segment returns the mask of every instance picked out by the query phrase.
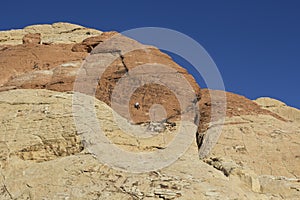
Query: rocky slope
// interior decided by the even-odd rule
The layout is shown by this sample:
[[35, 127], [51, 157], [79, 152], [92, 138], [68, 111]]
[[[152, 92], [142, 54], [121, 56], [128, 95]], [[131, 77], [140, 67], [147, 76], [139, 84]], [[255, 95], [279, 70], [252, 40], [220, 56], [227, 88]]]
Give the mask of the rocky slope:
[[[107, 40], [117, 35], [117, 32], [104, 32], [64, 23], [58, 23], [51, 25], [31, 26], [21, 30], [0, 32], [0, 67], [3, 73], [0, 74], [0, 165], [0, 199], [180, 199], [300, 199], [300, 150], [299, 127], [300, 111], [274, 99], [262, 98], [252, 101], [242, 96], [227, 92], [227, 113], [221, 134], [218, 138], [214, 136], [215, 129], [220, 125], [211, 112], [212, 105], [221, 110], [221, 92], [199, 88], [190, 74], [185, 70], [173, 62], [171, 58], [154, 47], [146, 46], [124, 37], [119, 37], [112, 43], [104, 44]], [[154, 152], [166, 150], [180, 128], [180, 108], [177, 98], [169, 89], [158, 84], [149, 84], [135, 90], [128, 100], [130, 106], [139, 101], [140, 109], [129, 106], [129, 116], [121, 100], [130, 91], [125, 89], [116, 96], [116, 105], [111, 104], [112, 91], [123, 77], [129, 77], [129, 83], [138, 82], [134, 69], [139, 65], [156, 62], [172, 69], [154, 80], [172, 77], [171, 82], [176, 82], [176, 75], [181, 74], [189, 83], [195, 92], [195, 101], [186, 103], [183, 109], [198, 103], [200, 108], [200, 123], [197, 136], [187, 151], [175, 162], [167, 167], [143, 173], [134, 173], [110, 167], [107, 163], [98, 162], [96, 155], [87, 148], [94, 141], [86, 141], [85, 134], [81, 133], [72, 109], [74, 102], [74, 83], [80, 68], [94, 59], [103, 61], [96, 68], [85, 67], [87, 74], [94, 74], [95, 70], [102, 69], [103, 74], [102, 78], [91, 76], [97, 81], [95, 87], [95, 98], [87, 96], [89, 102], [94, 101], [95, 115], [103, 130], [105, 136], [119, 148], [129, 152], [138, 153]], [[161, 116], [170, 117], [169, 124], [164, 124], [162, 129], [150, 129], [151, 113], [154, 104], [163, 104], [166, 113]], [[125, 131], [130, 130], [134, 133], [146, 126], [152, 137], [134, 137]], [[199, 159], [199, 152], [210, 149], [209, 153]], [[176, 86], [175, 92], [184, 93], [184, 88]], [[143, 68], [136, 74], [147, 74], [147, 68]], [[123, 55], [122, 52], [133, 48], [139, 49]], [[217, 97], [213, 103], [209, 94], [213, 94]], [[186, 132], [195, 131], [192, 125]], [[117, 159], [123, 155], [113, 155]], [[163, 119], [158, 116], [157, 121]], [[92, 86], [88, 83], [84, 86]], [[210, 145], [215, 142], [215, 146]]]
[[[83, 148], [80, 137], [76, 132], [72, 114], [72, 93], [62, 93], [45, 90], [13, 90], [0, 93], [1, 121], [1, 168], [2, 180], [1, 193], [2, 199], [99, 199], [117, 199], [121, 198], [130, 199], [151, 199], [155, 198], [168, 199], [264, 199], [299, 198], [299, 180], [295, 175], [299, 174], [294, 156], [298, 152], [294, 148], [294, 152], [281, 150], [279, 155], [274, 155], [275, 149], [269, 149], [273, 147], [266, 133], [259, 141], [266, 144], [257, 148], [255, 143], [258, 132], [249, 133], [251, 125], [258, 129], [265, 120], [271, 120], [267, 115], [255, 116], [244, 116], [230, 118], [231, 121], [241, 121], [235, 125], [226, 125], [221, 138], [213, 152], [212, 157], [204, 161], [197, 159], [198, 153], [195, 141], [181, 158], [168, 167], [155, 171], [139, 174], [134, 174], [114, 169], [102, 164], [90, 153]], [[137, 152], [149, 151], [152, 146], [164, 146], [159, 139], [142, 140], [138, 143], [125, 137], [121, 129], [114, 123], [112, 111], [106, 104], [96, 100], [95, 106], [100, 123], [105, 125], [105, 135], [122, 148]], [[281, 156], [291, 154], [292, 159], [288, 158], [285, 163], [274, 163], [270, 166], [267, 158], [284, 161]], [[248, 143], [242, 143], [243, 134], [249, 135]], [[296, 134], [291, 128], [286, 134], [291, 137]], [[253, 119], [252, 124], [247, 120]], [[166, 137], [173, 136], [166, 133]], [[288, 144], [288, 141], [284, 140], [284, 144]], [[269, 170], [273, 166], [273, 171]]]

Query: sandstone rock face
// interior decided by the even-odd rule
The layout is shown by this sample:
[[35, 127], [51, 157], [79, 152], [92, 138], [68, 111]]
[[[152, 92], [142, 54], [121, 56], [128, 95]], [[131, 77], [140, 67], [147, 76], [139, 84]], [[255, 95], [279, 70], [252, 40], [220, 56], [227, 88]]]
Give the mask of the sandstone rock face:
[[[0, 106], [2, 111], [0, 117], [1, 127], [1, 166], [0, 171], [2, 175], [0, 189], [1, 199], [116, 199], [219, 199], [260, 199], [281, 198], [280, 195], [286, 196], [293, 194], [295, 198], [299, 197], [297, 190], [300, 184], [293, 180], [276, 179], [268, 176], [254, 178], [250, 170], [236, 169], [234, 173], [227, 177], [214, 168], [198, 159], [196, 143], [194, 143], [184, 155], [172, 165], [161, 170], [138, 174], [134, 174], [113, 169], [101, 163], [91, 154], [85, 150], [81, 142], [81, 136], [77, 134], [72, 114], [72, 98], [73, 94], [56, 92], [45, 90], [13, 90], [0, 93]], [[160, 145], [158, 140], [144, 141], [144, 144], [132, 143], [128, 139], [120, 138], [124, 135], [118, 126], [114, 124], [112, 110], [105, 104], [96, 99], [95, 106], [98, 119], [105, 129], [106, 136], [113, 140], [120, 148], [124, 148], [130, 151], [138, 152], [149, 151], [149, 146]], [[272, 194], [277, 182], [283, 183], [280, 188], [284, 193]], [[257, 184], [261, 184], [258, 191], [254, 180], [258, 180]], [[287, 194], [288, 189], [292, 192]], [[250, 182], [254, 186], [249, 186]]]
[[[279, 115], [275, 112], [269, 112], [273, 110], [264, 109], [266, 108], [264, 106], [260, 106], [258, 100], [256, 101], [252, 101], [243, 96], [228, 92], [225, 93], [226, 97], [226, 117], [231, 117], [245, 115], [256, 115], [258, 114], [269, 115], [281, 120], [285, 121], [284, 117], [280, 115]], [[200, 132], [206, 131], [209, 121], [210, 123], [211, 119], [216, 119], [216, 117], [212, 116], [210, 111], [212, 104], [218, 105], [221, 100], [221, 93], [223, 92], [213, 90], [203, 89], [201, 92], [202, 96], [201, 101], [200, 99], [199, 105], [201, 112], [201, 125], [203, 126], [200, 126], [201, 130]], [[215, 102], [211, 102], [211, 95], [215, 96], [217, 100]]]
[[260, 105], [264, 109], [272, 111], [272, 112], [284, 117], [285, 118], [291, 121], [293, 121], [300, 122], [300, 114], [298, 109], [291, 107], [288, 106], [284, 103], [274, 99], [270, 98], [259, 98], [255, 100], [256, 103]]
[[[299, 192], [299, 178], [300, 174], [299, 167], [300, 163], [299, 154], [300, 150], [299, 139], [299, 131], [300, 125], [296, 118], [300, 114], [299, 110], [287, 106], [283, 103], [269, 98], [255, 100], [254, 102], [241, 96], [230, 93], [227, 93], [227, 116], [220, 136], [217, 140], [216, 144], [210, 153], [204, 160], [207, 163], [222, 171], [225, 175], [230, 176], [236, 175], [246, 182], [254, 191], [263, 192], [267, 192], [289, 199], [297, 199]], [[203, 90], [200, 109], [206, 106], [209, 110], [209, 96], [207, 96], [208, 90]], [[204, 138], [214, 130], [218, 124], [213, 122], [207, 125], [205, 131], [201, 133]], [[255, 103], [258, 102], [261, 106]], [[287, 188], [282, 190], [280, 188]]]
[[293, 178], [298, 178], [300, 173], [298, 165], [300, 164], [299, 155], [300, 146], [297, 144], [299, 133], [299, 124], [297, 123], [282, 121], [268, 115], [242, 115], [227, 119], [225, 123], [224, 129], [219, 139], [217, 144], [214, 148], [211, 155], [216, 155], [229, 156], [237, 162], [241, 162], [253, 170], [258, 174], [262, 174], [288, 177]]
[[[35, 45], [31, 44], [29, 45], [23, 45], [11, 46], [0, 50], [0, 70], [2, 71], [0, 75], [0, 86], [4, 85], [8, 81], [20, 76], [26, 77], [23, 74], [28, 73], [29, 77], [26, 79], [27, 81], [26, 85], [30, 85], [33, 80], [31, 77], [31, 73], [41, 70], [50, 70], [64, 63], [75, 62], [82, 61], [87, 54], [82, 52], [72, 52], [71, 49], [73, 45], [62, 44], [54, 45]], [[44, 77], [39, 75], [42, 84]], [[42, 73], [39, 74], [42, 75]]]
[[84, 40], [80, 43], [76, 44], [72, 47], [72, 51], [77, 52], [89, 52], [89, 54], [92, 50], [94, 48], [102, 42], [103, 42], [108, 39], [117, 34], [118, 33], [113, 31], [111, 32], [104, 32], [100, 35], [98, 36], [90, 37]]
[[[223, 94], [219, 91], [201, 90], [187, 71], [173, 62], [171, 58], [154, 47], [143, 45], [133, 40], [121, 36], [118, 40], [109, 40], [119, 34], [115, 32], [102, 32], [66, 23], [59, 23], [51, 25], [30, 26], [22, 30], [0, 32], [0, 166], [0, 199], [164, 199], [300, 199], [300, 160], [299, 121], [300, 111], [274, 99], [262, 98], [252, 101], [242, 96], [226, 92], [227, 104], [225, 120], [221, 134], [215, 134], [217, 128], [221, 126], [218, 116], [222, 109]], [[181, 113], [179, 99], [173, 91], [178, 92], [179, 96], [187, 94], [182, 85], [176, 85], [178, 75], [183, 76], [195, 91], [195, 102], [184, 102], [184, 109], [194, 107], [199, 100], [200, 122], [197, 139], [181, 157], [172, 164], [159, 170], [136, 174], [112, 166], [107, 162], [99, 162], [98, 157], [91, 149], [95, 142], [101, 146], [107, 145], [105, 141], [87, 140], [85, 132], [89, 132], [96, 123], [100, 125], [106, 138], [123, 151], [140, 154], [163, 151], [168, 149], [170, 144], [178, 135], [178, 131], [183, 122], [179, 117]], [[96, 122], [77, 119], [85, 118], [77, 115], [74, 89], [78, 91], [78, 85], [74, 84], [76, 77], [84, 93], [95, 92], [96, 99], [88, 95], [88, 102], [94, 102]], [[132, 92], [129, 99], [123, 99], [131, 92], [127, 87], [117, 90], [119, 81], [128, 86], [143, 83], [138, 77], [147, 75], [159, 65], [160, 71], [154, 76], [150, 76], [153, 83], [143, 85]], [[41, 33], [41, 43], [22, 44], [22, 38], [27, 34]], [[92, 79], [78, 79], [81, 66]], [[194, 124], [185, 129], [185, 133], [197, 132]], [[115, 154], [110, 157], [117, 160], [125, 154]], [[156, 122], [168, 117], [170, 123]], [[139, 110], [133, 106], [137, 101], [140, 105]], [[137, 134], [141, 130], [145, 130], [143, 137]], [[216, 113], [210, 113], [213, 105], [216, 109]], [[96, 67], [86, 65], [90, 63], [97, 63]], [[124, 106], [124, 102], [129, 105], [129, 112]], [[108, 147], [101, 155], [111, 151]], [[215, 100], [211, 101], [210, 93], [214, 95]], [[165, 70], [162, 65], [167, 66], [171, 71]], [[174, 88], [162, 86], [173, 84]], [[103, 73], [102, 77], [96, 76], [99, 72]], [[169, 155], [175, 154], [175, 148]], [[134, 47], [134, 51], [126, 52]], [[158, 162], [162, 157], [156, 157]], [[143, 65], [138, 71], [134, 70]], [[89, 91], [93, 86], [95, 90]]]
[[[123, 90], [116, 93], [115, 99], [117, 112], [128, 119], [135, 123], [151, 122], [151, 105], [161, 104], [165, 110], [166, 113], [164, 117], [158, 117], [159, 120], [168, 119], [172, 120], [179, 119], [181, 112], [185, 111], [188, 107], [195, 105], [200, 98], [200, 89], [192, 76], [184, 69], [178, 65], [167, 55], [163, 53], [156, 48], [143, 45], [119, 34], [117, 41], [113, 42], [115, 46], [113, 47], [108, 44], [100, 45], [94, 49], [92, 53], [86, 61], [85, 67], [90, 67], [87, 65], [93, 65], [96, 69], [87, 69], [92, 76], [84, 78], [93, 80], [100, 78], [97, 74], [102, 73], [101, 80], [90, 85], [85, 85], [85, 88], [92, 88], [97, 86], [95, 96], [109, 105], [113, 102], [112, 94], [116, 85], [122, 78], [127, 80], [128, 87], [123, 88]], [[107, 40], [117, 34], [116, 32], [108, 32], [96, 37], [88, 38], [81, 43], [73, 46], [71, 51], [69, 51], [70, 46], [66, 45], [37, 46], [28, 48], [24, 46], [16, 46], [16, 51], [10, 48], [5, 50], [2, 55], [4, 69], [8, 65], [17, 65], [16, 67], [22, 66], [25, 61], [19, 60], [19, 64], [13, 62], [7, 58], [10, 51], [16, 59], [20, 55], [16, 52], [23, 48], [30, 50], [26, 52], [30, 55], [35, 55], [36, 59], [23, 57], [26, 61], [32, 63], [23, 68], [23, 74], [12, 68], [10, 74], [15, 74], [3, 86], [7, 88], [43, 88], [58, 91], [68, 91], [72, 90], [78, 70], [81, 66], [80, 62], [82, 58], [98, 44]], [[128, 109], [125, 105], [124, 100], [132, 86], [142, 82], [144, 78], [140, 77], [146, 77], [150, 80], [148, 84], [142, 85], [130, 96], [129, 105]], [[185, 105], [180, 105], [178, 98], [187, 99], [188, 88], [192, 91], [189, 98], [189, 102], [184, 102]], [[136, 50], [125, 53], [122, 56], [122, 51], [135, 47]], [[141, 109], [137, 110], [133, 106], [135, 102], [139, 102]], [[161, 65], [154, 71], [147, 68], [154, 69], [153, 65]], [[49, 49], [47, 57], [43, 58], [44, 52]], [[3, 83], [7, 78], [8, 74], [3, 74]], [[137, 72], [133, 70], [139, 66], [141, 66]], [[183, 86], [184, 82], [189, 88]], [[177, 91], [170, 90], [175, 87]], [[82, 84], [86, 84], [86, 80], [84, 80]], [[73, 62], [66, 62], [67, 59]], [[165, 66], [165, 70], [160, 66]], [[58, 65], [55, 68], [54, 63]], [[121, 54], [115, 53], [120, 51]]]
[[28, 26], [23, 29], [12, 30], [8, 31], [0, 31], [0, 45], [15, 45], [22, 44], [22, 39], [25, 35], [29, 34], [34, 34], [38, 33], [41, 34], [41, 42], [48, 44], [71, 44], [78, 43], [85, 39], [89, 37], [98, 35], [103, 32], [93, 29], [86, 28], [81, 26], [68, 23], [55, 23], [51, 25], [46, 24], [44, 25], [36, 25]]
[[[204, 158], [210, 153], [211, 149], [217, 141], [221, 133], [220, 129], [222, 128], [222, 125], [227, 123], [226, 120], [236, 116], [250, 115], [254, 116], [259, 115], [269, 115], [273, 117], [282, 121], [288, 121], [280, 116], [268, 110], [262, 108], [256, 103], [248, 99], [243, 96], [235, 94], [228, 92], [218, 91], [203, 89], [201, 93], [202, 93], [202, 97], [199, 103], [200, 111], [200, 123], [198, 127], [197, 137], [197, 141], [199, 148], [199, 154], [200, 158]], [[223, 108], [224, 97], [226, 102], [226, 113], [223, 113], [224, 106]], [[212, 102], [212, 96], [214, 97]], [[213, 106], [215, 110], [212, 110]]]
[[[173, 118], [177, 119], [181, 112], [183, 112], [190, 106], [192, 106], [193, 102], [197, 103], [201, 96], [199, 87], [192, 76], [184, 69], [178, 65], [167, 55], [163, 53], [156, 48], [149, 46], [143, 45], [133, 40], [123, 36], [118, 35], [104, 44], [96, 47], [87, 61], [87, 66], [95, 60], [102, 60], [98, 70], [103, 72], [102, 76], [99, 82], [95, 97], [113, 106], [111, 102], [115, 103], [115, 109], [123, 116], [137, 123], [147, 122], [151, 121], [150, 116], [150, 109], [152, 105], [159, 104], [164, 107], [166, 114], [166, 118]], [[120, 79], [124, 80], [122, 88], [113, 95], [113, 93]], [[129, 96], [129, 114], [125, 105], [124, 101], [130, 92], [133, 94]], [[135, 109], [133, 105], [138, 101], [141, 109]], [[184, 102], [179, 106], [180, 98], [186, 99], [190, 102]], [[113, 60], [112, 64], [108, 66], [103, 63], [109, 63]], [[131, 88], [137, 86], [136, 90], [132, 92]], [[192, 90], [190, 95], [188, 89]], [[189, 84], [185, 88], [184, 84]]]
[[76, 78], [77, 72], [81, 65], [83, 61], [79, 60], [76, 61], [63, 63], [57, 66], [52, 69], [44, 70], [35, 70], [15, 77], [10, 80], [4, 84], [3, 89], [8, 88], [13, 88], [17, 89], [21, 88], [36, 89], [48, 89], [58, 91], [72, 91], [75, 78]]

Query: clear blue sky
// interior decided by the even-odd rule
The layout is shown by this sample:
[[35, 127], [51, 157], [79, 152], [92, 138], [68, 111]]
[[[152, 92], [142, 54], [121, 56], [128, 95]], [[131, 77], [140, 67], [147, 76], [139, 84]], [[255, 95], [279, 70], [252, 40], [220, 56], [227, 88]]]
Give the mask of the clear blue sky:
[[[133, 28], [149, 26], [170, 28], [184, 33], [198, 41], [208, 52], [216, 63], [224, 79], [226, 90], [243, 95], [251, 99], [263, 96], [268, 96], [281, 100], [290, 105], [300, 108], [299, 94], [300, 56], [300, 1], [294, 0], [255, 0], [249, 1], [235, 0], [203, 1], [199, 0], [189, 1], [154, 0], [148, 1], [144, 0], [118, 1], [69, 1], [58, 0], [46, 1], [28, 1], [6, 1], [1, 3], [0, 22], [0, 30], [15, 28], [22, 28], [27, 25], [41, 23], [51, 23], [59, 21], [66, 21], [106, 31], [112, 30], [123, 31]], [[185, 67], [189, 68], [188, 64], [180, 61]], [[205, 86], [200, 79], [200, 85]]]

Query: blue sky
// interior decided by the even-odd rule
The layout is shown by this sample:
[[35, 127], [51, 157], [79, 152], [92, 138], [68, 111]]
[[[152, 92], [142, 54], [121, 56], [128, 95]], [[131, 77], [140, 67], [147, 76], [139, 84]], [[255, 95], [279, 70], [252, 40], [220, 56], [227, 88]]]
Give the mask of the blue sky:
[[[283, 101], [289, 105], [300, 108], [299, 94], [300, 56], [300, 1], [294, 0], [283, 1], [275, 0], [255, 0], [251, 1], [233, 0], [224, 1], [220, 0], [203, 1], [199, 0], [189, 1], [154, 0], [148, 1], [144, 0], [118, 1], [63, 1], [34, 1], [28, 0], [19, 2], [7, 1], [1, 3], [0, 22], [0, 30], [16, 28], [22, 28], [28, 25], [40, 23], [51, 23], [59, 21], [65, 21], [99, 29], [104, 31], [115, 30], [119, 32], [134, 28], [151, 26], [169, 28], [184, 33], [199, 42], [209, 53], [217, 65], [222, 75], [227, 90], [253, 99], [263, 96], [269, 96]], [[178, 62], [190, 70], [190, 65], [181, 59], [174, 57]], [[199, 82], [202, 87], [205, 86], [200, 77]]]

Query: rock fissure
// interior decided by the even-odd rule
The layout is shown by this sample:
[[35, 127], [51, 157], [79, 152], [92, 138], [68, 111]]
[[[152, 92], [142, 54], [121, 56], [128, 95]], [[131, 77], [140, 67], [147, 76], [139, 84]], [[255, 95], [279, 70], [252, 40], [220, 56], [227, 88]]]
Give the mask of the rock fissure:
[[8, 189], [5, 182], [6, 178], [0, 170], [1, 175], [3, 180], [2, 181], [3, 188], [6, 193], [8, 194], [10, 199], [14, 199], [13, 196]]
[[122, 63], [126, 71], [126, 74], [128, 74], [129, 70], [127, 66], [126, 65], [124, 60], [125, 60], [124, 56], [120, 53], [122, 52], [118, 52], [119, 55]]

